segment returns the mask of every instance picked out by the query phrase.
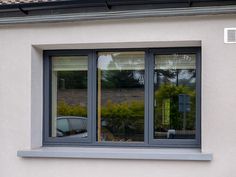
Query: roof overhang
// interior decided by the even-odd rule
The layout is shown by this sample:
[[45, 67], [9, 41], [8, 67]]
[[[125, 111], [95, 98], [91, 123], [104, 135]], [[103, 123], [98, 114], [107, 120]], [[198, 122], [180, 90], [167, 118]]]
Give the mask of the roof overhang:
[[139, 10], [125, 11], [107, 12], [103, 12], [81, 13], [64, 14], [50, 15], [34, 16], [16, 17], [12, 17], [0, 18], [0, 25], [18, 24], [35, 23], [61, 22], [76, 21], [102, 20], [113, 19], [123, 19], [134, 18], [155, 17], [159, 17], [182, 16], [188, 16], [205, 15], [228, 14], [236, 14], [236, 6], [231, 6], [229, 7], [201, 7], [193, 8], [163, 9], [159, 10], [155, 9], [151, 10]]
[[143, 8], [148, 8], [145, 6], [154, 6], [157, 8], [167, 8], [172, 7], [170, 8], [185, 7], [196, 7], [226, 5], [236, 5], [236, 1], [234, 0], [59, 0], [53, 1], [49, 0], [47, 1], [40, 1], [32, 3], [27, 3], [29, 1], [25, 1], [26, 3], [16, 3], [4, 4], [0, 4], [0, 11], [11, 11], [18, 10], [19, 7], [29, 10], [43, 9], [72, 8], [79, 7], [77, 8], [94, 7], [100, 7], [104, 6], [109, 8], [108, 9], [116, 8], [118, 7], [122, 8], [122, 6], [128, 7], [132, 8], [133, 5], [136, 8], [142, 9]]
[[155, 17], [178, 16], [206, 15], [225, 14], [236, 14], [236, 1], [222, 0], [59, 0], [57, 1], [45, 2], [31, 3], [0, 5], [0, 24], [34, 23], [49, 22], [77, 21], [86, 20], [93, 20], [116, 19], [132, 18]]

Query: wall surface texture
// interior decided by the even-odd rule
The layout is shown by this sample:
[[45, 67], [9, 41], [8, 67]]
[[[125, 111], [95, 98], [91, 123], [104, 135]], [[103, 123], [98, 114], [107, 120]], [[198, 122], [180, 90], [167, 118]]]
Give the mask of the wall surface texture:
[[[224, 44], [224, 27], [236, 27], [236, 15], [226, 15], [224, 16], [167, 17], [163, 18], [129, 19], [125, 20], [80, 22], [66, 23], [21, 25], [9, 26], [0, 26], [0, 134], [0, 177], [68, 177], [72, 176], [95, 177], [218, 177], [236, 177], [236, 171], [236, 88], [236, 44]], [[42, 107], [42, 50], [49, 49], [79, 49], [83, 48], [144, 47], [192, 46], [197, 45], [202, 47], [202, 133], [202, 152], [213, 153], [213, 160], [208, 162], [188, 161], [132, 160], [78, 159], [36, 158], [21, 158], [16, 155], [17, 150], [41, 147]]]

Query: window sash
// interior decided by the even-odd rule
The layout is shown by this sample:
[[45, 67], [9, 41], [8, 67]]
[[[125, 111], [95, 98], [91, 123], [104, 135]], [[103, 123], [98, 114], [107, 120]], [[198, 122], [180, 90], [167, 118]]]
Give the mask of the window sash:
[[[64, 145], [68, 146], [72, 145], [87, 146], [106, 146], [151, 147], [200, 147], [201, 143], [200, 139], [201, 125], [200, 127], [201, 103], [201, 67], [200, 48], [196, 47], [192, 48], [172, 48], [150, 49], [119, 49], [97, 50], [66, 50], [48, 51], [44, 51], [44, 110], [43, 133], [43, 145], [48, 146], [48, 145], [53, 146]], [[110, 52], [128, 51], [126, 52], [135, 51], [145, 51], [145, 60], [144, 64], [145, 72], [145, 86], [144, 107], [145, 111], [144, 115], [144, 142], [135, 142], [131, 143], [123, 142], [104, 142], [98, 143], [96, 140], [96, 129], [97, 121], [96, 123], [97, 105], [97, 53], [100, 52]], [[196, 55], [196, 97], [197, 101], [196, 106], [196, 135], [195, 139], [153, 139], [153, 115], [154, 117], [153, 107], [154, 97], [149, 95], [153, 95], [154, 89], [154, 79], [153, 81], [155, 64], [154, 61], [155, 55], [159, 55], [174, 54], [172, 53], [185, 54], [191, 54]], [[50, 128], [50, 111], [51, 103], [50, 99], [51, 73], [52, 66], [51, 65], [51, 57], [56, 56], [60, 57], [67, 56], [83, 56], [86, 55], [89, 57], [88, 72], [88, 119], [89, 117], [88, 126], [88, 138], [70, 138], [68, 137], [52, 138], [49, 136]]]
[[[91, 129], [92, 121], [92, 109], [91, 104], [92, 100], [91, 99], [92, 95], [90, 94], [90, 90], [91, 90], [93, 86], [92, 86], [90, 81], [92, 77], [92, 64], [91, 60], [92, 56], [90, 51], [45, 51], [44, 54], [44, 62], [43, 60], [44, 68], [44, 91], [43, 89], [44, 95], [44, 105], [43, 107], [44, 111], [43, 116], [44, 114], [43, 131], [43, 145], [58, 144], [56, 145], [64, 144], [68, 145], [76, 143], [91, 143], [92, 137], [92, 127]], [[73, 137], [50, 137], [51, 133], [52, 103], [52, 72], [61, 69], [62, 65], [63, 67], [66, 62], [65, 59], [63, 62], [64, 57], [68, 57], [72, 59], [77, 56], [82, 57], [87, 56], [88, 60], [88, 71], [87, 78], [88, 76], [87, 87], [87, 94], [88, 92], [87, 99], [87, 111], [88, 119], [87, 128], [88, 136], [87, 138]], [[55, 57], [54, 59], [58, 57], [60, 58], [62, 62], [57, 62], [57, 66], [52, 66], [52, 58]], [[66, 71], [75, 69], [73, 68], [75, 67], [66, 65]]]
[[155, 49], [149, 50], [152, 54], [150, 58], [151, 66], [150, 64], [151, 69], [149, 69], [149, 93], [150, 95], [154, 95], [154, 76], [155, 60], [155, 56], [158, 55], [171, 55], [176, 53], [181, 55], [182, 54], [188, 54], [195, 55], [196, 57], [196, 108], [195, 129], [196, 133], [195, 134], [195, 139], [154, 139], [153, 133], [154, 131], [154, 97], [152, 96], [150, 97], [149, 102], [149, 134], [149, 143], [153, 145], [156, 145], [160, 147], [200, 147], [201, 145], [201, 135], [200, 137], [201, 131], [201, 78], [201, 60], [200, 56], [201, 50], [200, 48], [165, 48], [161, 49]]

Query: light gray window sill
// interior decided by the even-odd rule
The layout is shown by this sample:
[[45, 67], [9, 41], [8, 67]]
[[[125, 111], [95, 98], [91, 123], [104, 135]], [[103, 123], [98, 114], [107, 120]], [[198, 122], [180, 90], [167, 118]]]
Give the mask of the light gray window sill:
[[169, 148], [161, 149], [163, 148], [158, 149], [136, 148], [95, 148], [73, 147], [41, 147], [43, 148], [28, 150], [21, 150], [17, 152], [17, 157], [30, 158], [75, 158], [98, 159], [128, 159], [133, 160], [131, 159], [156, 160], [170, 160], [191, 161], [212, 161], [212, 154], [208, 153], [203, 153], [198, 149], [177, 149]]

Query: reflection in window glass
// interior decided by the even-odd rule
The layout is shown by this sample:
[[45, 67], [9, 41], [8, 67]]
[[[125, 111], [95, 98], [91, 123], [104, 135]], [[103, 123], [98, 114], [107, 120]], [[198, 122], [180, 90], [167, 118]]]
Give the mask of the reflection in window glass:
[[98, 52], [97, 77], [97, 142], [106, 141], [133, 142], [137, 142], [144, 141], [144, 52]]
[[71, 137], [86, 138], [87, 136], [87, 82], [88, 60], [88, 56], [69, 56], [65, 57], [52, 57], [52, 108], [51, 137], [62, 137], [67, 136]]
[[172, 55], [156, 55], [155, 58], [154, 86], [154, 139], [194, 139], [195, 137], [196, 108], [196, 56], [193, 54], [174, 54]]

